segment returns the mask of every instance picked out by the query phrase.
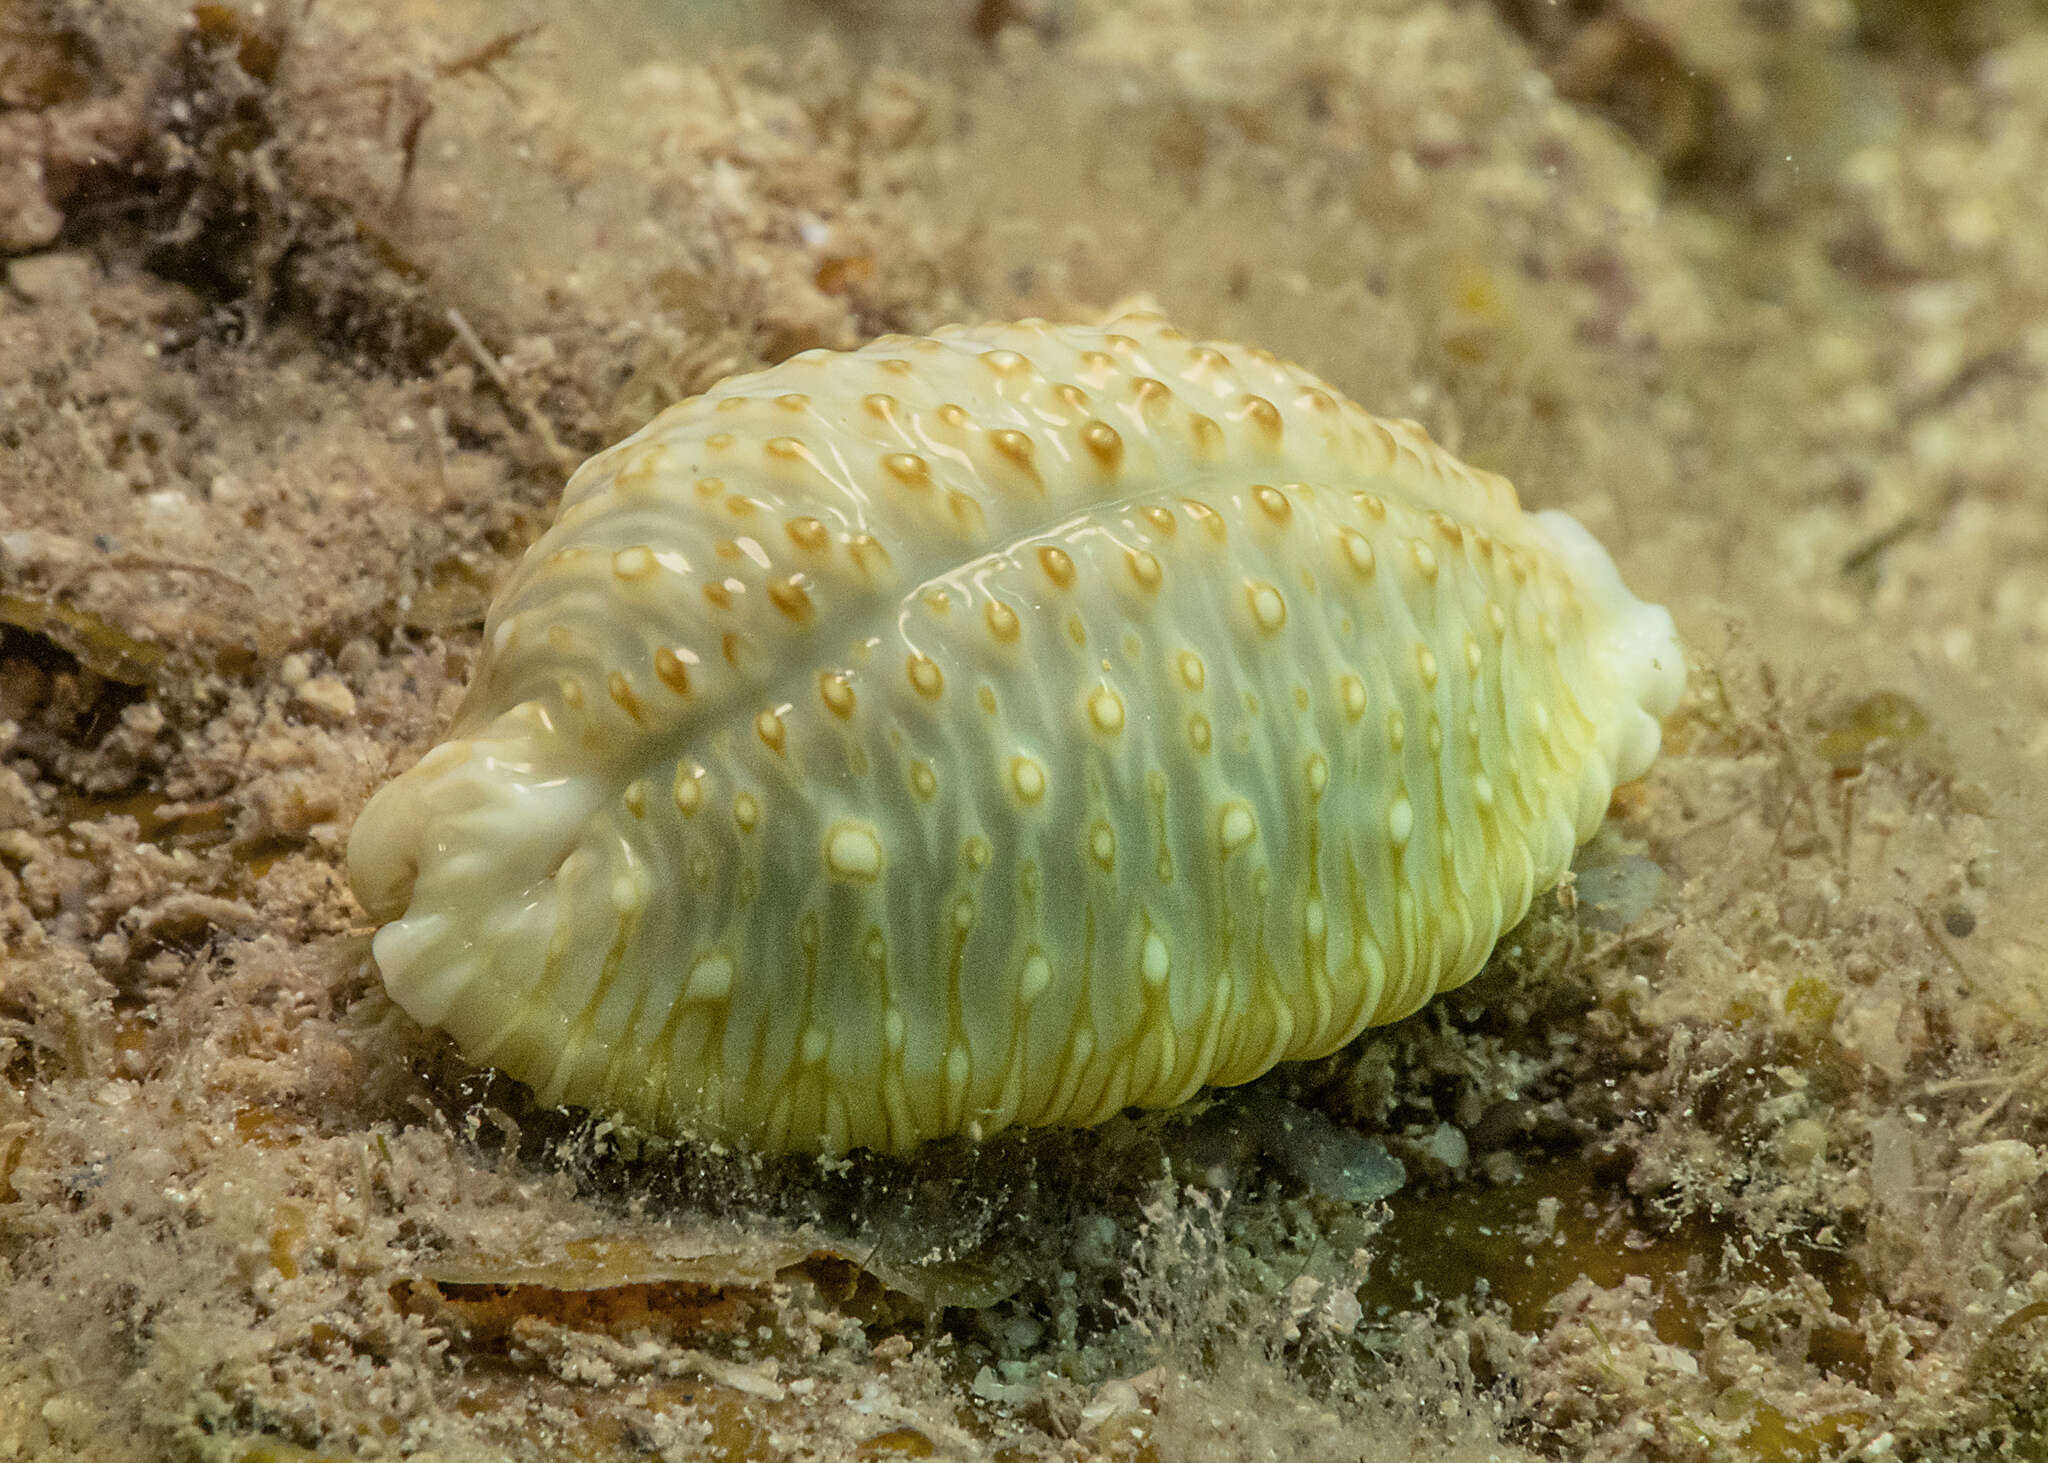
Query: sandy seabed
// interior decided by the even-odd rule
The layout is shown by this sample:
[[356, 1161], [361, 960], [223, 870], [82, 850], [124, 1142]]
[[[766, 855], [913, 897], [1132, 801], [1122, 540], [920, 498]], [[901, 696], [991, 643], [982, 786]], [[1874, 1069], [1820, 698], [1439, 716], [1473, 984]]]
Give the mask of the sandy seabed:
[[[0, 1458], [134, 1459], [1129, 1458], [1754, 1460], [2048, 1458], [2048, 946], [2041, 899], [2048, 697], [2048, 12], [2029, 0], [1371, 0], [886, 0], [717, 6], [386, 0], [184, 5], [158, 0], [0, 0]], [[1093, 317], [1132, 294], [1152, 296], [1189, 331], [1267, 346], [1588, 522], [1642, 592], [1673, 607], [1695, 662], [1663, 759], [1473, 985], [1337, 1054], [1171, 1113], [879, 1160], [754, 1162], [547, 1111], [396, 1014], [378, 989], [339, 865], [355, 810], [436, 739], [475, 660], [484, 607], [581, 457], [730, 371], [959, 319]], [[1390, 1154], [1407, 1183], [1373, 1199]]]

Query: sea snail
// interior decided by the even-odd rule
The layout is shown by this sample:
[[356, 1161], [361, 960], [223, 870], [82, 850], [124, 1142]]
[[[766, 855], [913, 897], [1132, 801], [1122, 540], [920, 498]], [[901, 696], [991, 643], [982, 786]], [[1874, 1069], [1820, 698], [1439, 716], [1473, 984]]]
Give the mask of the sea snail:
[[1154, 316], [1127, 316], [1098, 329], [1029, 321], [880, 339], [853, 353], [811, 351], [671, 408], [573, 474], [557, 517], [496, 598], [475, 677], [446, 740], [370, 800], [353, 830], [347, 862], [386, 988], [407, 1013], [556, 1102], [622, 1115], [645, 1128], [780, 1149], [901, 1151], [937, 1136], [1101, 1121], [1126, 1106], [1164, 1106], [1330, 1050], [1464, 982], [1601, 821], [1613, 787], [1648, 768], [1685, 675], [1670, 615], [1631, 596], [1606, 552], [1567, 515], [1523, 512], [1508, 481], [1457, 462], [1412, 423], [1379, 419], [1268, 352], [1189, 340]]

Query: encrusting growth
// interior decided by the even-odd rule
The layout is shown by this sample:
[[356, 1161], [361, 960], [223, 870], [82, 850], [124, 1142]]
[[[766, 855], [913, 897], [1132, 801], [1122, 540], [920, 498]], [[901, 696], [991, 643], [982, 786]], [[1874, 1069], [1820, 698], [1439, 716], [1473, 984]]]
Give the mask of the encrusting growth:
[[1464, 981], [1600, 822], [1613, 787], [1648, 767], [1684, 675], [1670, 616], [1631, 597], [1601, 546], [1562, 513], [1524, 514], [1506, 480], [1459, 464], [1410, 423], [1378, 419], [1263, 351], [1191, 343], [1154, 316], [1129, 316], [1098, 329], [1025, 322], [881, 339], [852, 354], [810, 352], [674, 407], [573, 475], [559, 514], [492, 607], [481, 665], [447, 740], [370, 801], [352, 835], [348, 866], [389, 992], [411, 1014], [554, 1101], [621, 1113], [644, 1126], [783, 1149], [904, 1149], [938, 1135], [1099, 1121], [1128, 1105], [1162, 1106], [1328, 1050]]

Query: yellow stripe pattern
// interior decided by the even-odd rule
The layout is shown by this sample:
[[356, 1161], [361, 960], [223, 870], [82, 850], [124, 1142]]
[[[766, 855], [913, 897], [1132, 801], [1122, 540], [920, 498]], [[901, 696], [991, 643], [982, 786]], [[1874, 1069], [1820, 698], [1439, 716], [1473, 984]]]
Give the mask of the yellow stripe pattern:
[[1087, 1124], [1320, 1054], [1466, 980], [1599, 823], [1614, 785], [1645, 770], [1684, 676], [1669, 615], [1630, 596], [1601, 547], [1563, 514], [1524, 514], [1505, 479], [1461, 465], [1410, 423], [1378, 419], [1267, 352], [1190, 341], [1155, 317], [1127, 317], [1097, 329], [1023, 321], [803, 355], [674, 407], [573, 475], [557, 518], [493, 605], [479, 669], [448, 739], [370, 801], [353, 832], [348, 865], [387, 988], [410, 1014], [555, 1101], [621, 1114], [646, 1127], [779, 1149], [906, 1149], [927, 1138], [1027, 1124]]

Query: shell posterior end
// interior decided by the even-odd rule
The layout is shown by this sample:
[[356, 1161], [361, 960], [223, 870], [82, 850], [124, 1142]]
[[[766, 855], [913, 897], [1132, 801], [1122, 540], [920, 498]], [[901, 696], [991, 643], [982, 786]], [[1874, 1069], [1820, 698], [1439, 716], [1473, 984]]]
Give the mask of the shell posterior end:
[[1638, 599], [1625, 585], [1608, 551], [1575, 519], [1561, 510], [1550, 509], [1531, 514], [1532, 523], [1558, 556], [1599, 621], [1596, 655], [1618, 686], [1625, 703], [1612, 756], [1615, 783], [1633, 780], [1646, 772], [1661, 748], [1662, 719], [1676, 709], [1685, 684], [1685, 661], [1675, 624], [1667, 608]]

